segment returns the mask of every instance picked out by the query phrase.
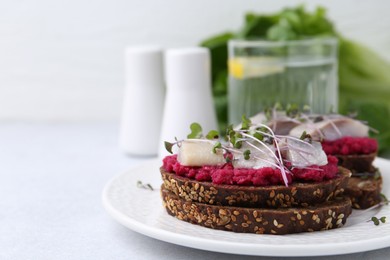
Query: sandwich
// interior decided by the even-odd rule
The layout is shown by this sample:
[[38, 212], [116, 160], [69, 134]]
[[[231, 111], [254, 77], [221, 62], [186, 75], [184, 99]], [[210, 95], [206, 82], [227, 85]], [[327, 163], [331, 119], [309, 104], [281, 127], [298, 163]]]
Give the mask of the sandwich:
[[[337, 157], [325, 153], [320, 143], [303, 134], [300, 138], [276, 134], [268, 125], [256, 123], [244, 117], [240, 128], [229, 127], [226, 132], [226, 142], [221, 141], [216, 131], [211, 131], [205, 136], [201, 133], [191, 133], [187, 139], [165, 144], [168, 150], [172, 153], [172, 147], [177, 146], [177, 152], [164, 158], [160, 170], [163, 181], [161, 195], [167, 212], [178, 219], [194, 224], [210, 228], [236, 232], [278, 235], [325, 230], [343, 226], [351, 212], [352, 203], [349, 197], [344, 194], [350, 179], [351, 171], [339, 165]], [[198, 127], [191, 129], [202, 129]]]

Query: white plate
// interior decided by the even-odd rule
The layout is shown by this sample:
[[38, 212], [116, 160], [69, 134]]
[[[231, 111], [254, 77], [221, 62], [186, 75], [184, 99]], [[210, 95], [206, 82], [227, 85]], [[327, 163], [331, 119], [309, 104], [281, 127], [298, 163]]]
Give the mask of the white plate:
[[[105, 208], [112, 217], [125, 226], [139, 233], [164, 241], [184, 246], [211, 251], [246, 255], [279, 256], [313, 256], [343, 254], [372, 250], [390, 246], [390, 224], [386, 223], [375, 226], [372, 221], [366, 222], [373, 216], [381, 217], [386, 216], [390, 223], [390, 206], [385, 206], [362, 214], [355, 210], [344, 227], [336, 229], [325, 231], [277, 236], [270, 235], [243, 234], [224, 231], [220, 231], [202, 227], [185, 222], [168, 215], [162, 205], [159, 190], [161, 179], [159, 172], [161, 162], [157, 160], [151, 160], [112, 179], [105, 187], [103, 193], [103, 203]], [[378, 158], [375, 162], [376, 166], [380, 168], [384, 178], [383, 193], [390, 195], [389, 175], [390, 171], [390, 161]], [[136, 184], [138, 180], [150, 184], [157, 189], [153, 191], [137, 188]]]

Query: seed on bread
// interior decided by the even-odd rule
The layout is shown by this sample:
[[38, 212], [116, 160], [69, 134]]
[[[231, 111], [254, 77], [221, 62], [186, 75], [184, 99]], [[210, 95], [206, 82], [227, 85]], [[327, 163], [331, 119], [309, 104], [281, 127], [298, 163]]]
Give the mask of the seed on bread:
[[181, 220], [202, 226], [222, 230], [226, 230], [236, 232], [263, 234], [284, 234], [304, 232], [310, 232], [335, 228], [342, 226], [351, 212], [351, 200], [347, 197], [337, 197], [334, 201], [326, 202], [314, 206], [310, 206], [306, 209], [298, 208], [272, 209], [268, 208], [241, 208], [228, 206], [212, 205], [185, 200], [176, 195], [162, 186], [161, 193], [167, 212]]

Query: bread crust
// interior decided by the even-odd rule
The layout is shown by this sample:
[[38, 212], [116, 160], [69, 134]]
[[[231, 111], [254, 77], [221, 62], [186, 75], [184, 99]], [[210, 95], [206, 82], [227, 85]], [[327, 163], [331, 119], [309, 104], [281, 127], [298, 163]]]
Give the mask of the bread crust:
[[163, 181], [163, 188], [171, 192], [184, 200], [216, 205], [263, 208], [264, 207], [271, 208], [306, 207], [328, 201], [343, 193], [348, 183], [348, 180], [351, 174], [349, 170], [339, 166], [339, 172], [336, 178], [318, 183], [309, 183], [297, 182], [293, 183], [287, 187], [283, 185], [277, 185], [260, 187], [252, 186], [226, 185], [220, 185], [209, 182], [202, 182], [191, 179], [167, 172], [161, 166], [160, 170]]
[[278, 209], [262, 208], [247, 208], [205, 204], [186, 200], [176, 195], [172, 192], [166, 189], [163, 184], [161, 190], [161, 195], [163, 199], [163, 204], [169, 214], [181, 220], [194, 224], [214, 229], [230, 231], [242, 233], [273, 234], [277, 235], [326, 230], [343, 226], [351, 212], [351, 200], [347, 197], [337, 197], [332, 201], [328, 201], [318, 205], [310, 206], [306, 208], [282, 208]]
[[381, 202], [382, 178], [381, 176], [377, 177], [369, 177], [365, 178], [359, 177], [351, 177], [348, 182], [347, 188], [345, 190], [345, 194], [349, 196], [352, 202], [352, 207], [356, 209], [366, 209], [375, 205]]
[[370, 153], [372, 154], [351, 155], [333, 155], [338, 158], [339, 162], [338, 161], [339, 166], [341, 166], [350, 170], [351, 170], [352, 174], [362, 172], [367, 172], [371, 171], [372, 167], [372, 163], [376, 157], [378, 153]]

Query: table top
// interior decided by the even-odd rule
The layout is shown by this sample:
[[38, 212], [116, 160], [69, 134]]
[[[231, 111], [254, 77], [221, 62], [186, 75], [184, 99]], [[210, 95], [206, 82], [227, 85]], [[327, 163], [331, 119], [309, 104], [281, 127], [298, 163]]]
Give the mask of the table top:
[[[126, 228], [117, 223], [104, 211], [101, 201], [102, 188], [114, 176], [149, 159], [145, 157], [130, 157], [123, 154], [118, 147], [118, 123], [21, 123], [9, 122], [0, 124], [0, 201], [3, 210], [0, 213], [0, 259], [184, 259], [238, 259], [237, 255], [209, 252], [175, 245], [160, 241], [141, 235]], [[316, 259], [387, 259], [390, 254], [390, 248], [367, 252], [338, 256], [317, 257]], [[274, 257], [263, 257], [239, 256], [240, 259], [282, 259]]]

